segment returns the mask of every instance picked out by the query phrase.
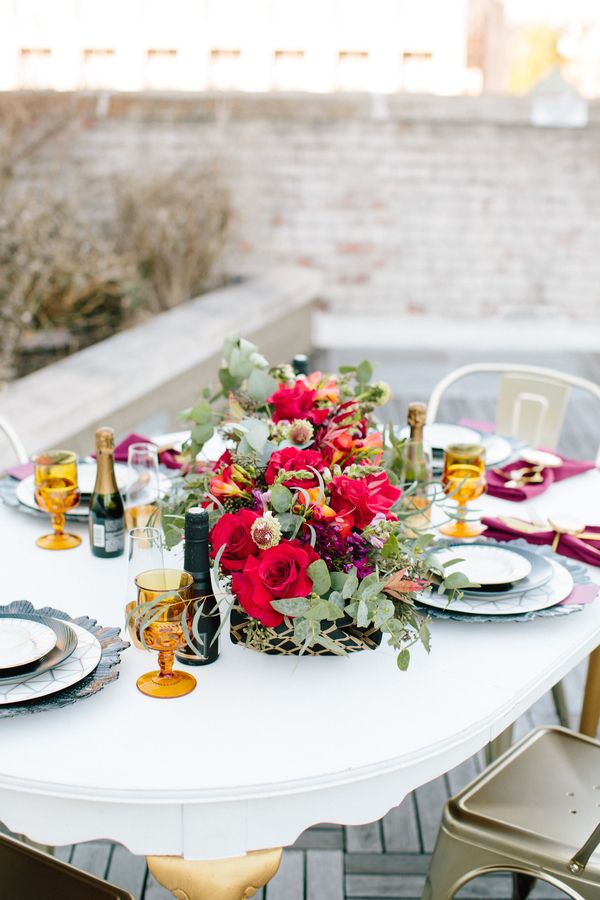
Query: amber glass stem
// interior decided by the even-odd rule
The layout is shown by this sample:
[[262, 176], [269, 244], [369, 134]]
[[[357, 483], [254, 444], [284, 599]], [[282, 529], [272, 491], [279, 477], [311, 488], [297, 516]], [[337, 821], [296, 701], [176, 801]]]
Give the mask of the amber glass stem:
[[62, 535], [64, 532], [65, 519], [65, 515], [59, 512], [51, 513], [51, 523], [53, 529], [57, 535]]
[[158, 683], [168, 681], [173, 677], [174, 651], [159, 651], [158, 655], [159, 673], [154, 680]]

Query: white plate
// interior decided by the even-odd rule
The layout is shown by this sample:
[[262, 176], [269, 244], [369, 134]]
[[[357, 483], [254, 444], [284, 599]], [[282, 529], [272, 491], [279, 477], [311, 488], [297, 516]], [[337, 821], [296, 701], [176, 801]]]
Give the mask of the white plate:
[[510, 459], [513, 454], [513, 447], [507, 439], [497, 434], [481, 435], [481, 442], [485, 449], [486, 465], [489, 468], [495, 467], [502, 464]]
[[554, 606], [567, 598], [573, 590], [573, 578], [568, 570], [553, 559], [549, 559], [554, 571], [552, 578], [546, 584], [518, 595], [504, 596], [500, 594], [491, 594], [485, 599], [469, 597], [465, 595], [459, 600], [449, 601], [447, 595], [434, 593], [425, 593], [419, 597], [419, 602], [425, 605], [454, 612], [482, 615], [511, 615], [536, 611]]
[[520, 452], [520, 456], [523, 460], [531, 465], [538, 466], [542, 466], [546, 468], [557, 468], [563, 465], [563, 460], [555, 454], [546, 451], [527, 448]]
[[[19, 482], [16, 489], [16, 497], [22, 505], [47, 515], [36, 503], [34, 491], [35, 487], [33, 474]], [[82, 495], [91, 495], [94, 489], [97, 468], [95, 462], [79, 462], [78, 467], [78, 485]], [[116, 462], [115, 467], [115, 475], [120, 493], [125, 494], [128, 487], [135, 478], [135, 473], [130, 471], [127, 464]], [[78, 506], [68, 511], [66, 518], [87, 519], [89, 511], [87, 498], [83, 497]], [[159, 473], [159, 487], [161, 491], [168, 491], [170, 486], [169, 479], [165, 476]]]
[[[481, 443], [482, 437], [478, 431], [460, 425], [441, 423], [433, 423], [424, 427], [424, 440], [433, 450], [440, 451], [445, 450], [447, 446], [454, 444], [468, 444]], [[404, 426], [399, 433], [399, 438], [405, 438], [409, 436], [410, 430], [408, 426]]]
[[101, 647], [96, 637], [85, 629], [69, 621], [69, 625], [75, 632], [78, 639], [77, 647], [70, 656], [53, 669], [28, 680], [21, 680], [7, 681], [0, 684], [0, 705], [38, 699], [57, 692], [80, 681], [94, 670], [99, 663], [102, 653]]
[[441, 563], [458, 557], [462, 560], [444, 569], [445, 574], [449, 575], [455, 572], [460, 572], [466, 575], [472, 583], [482, 585], [503, 585], [520, 581], [528, 576], [531, 571], [531, 561], [516, 551], [482, 543], [474, 543], [444, 548], [435, 553], [434, 559]]
[[5, 618], [0, 617], [0, 670], [27, 665], [36, 661], [50, 652], [56, 644], [57, 636], [53, 630], [41, 622], [35, 622], [27, 619]]

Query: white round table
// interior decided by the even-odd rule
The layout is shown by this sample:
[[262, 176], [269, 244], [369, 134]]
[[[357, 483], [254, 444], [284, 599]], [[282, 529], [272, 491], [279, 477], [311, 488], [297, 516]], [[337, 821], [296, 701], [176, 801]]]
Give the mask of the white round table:
[[[192, 859], [232, 857], [255, 849], [290, 845], [305, 828], [320, 822], [359, 824], [381, 817], [418, 786], [442, 774], [484, 747], [600, 643], [600, 601], [571, 616], [538, 619], [528, 623], [472, 624], [434, 620], [430, 656], [417, 647], [407, 673], [399, 672], [388, 647], [343, 658], [297, 658], [264, 656], [222, 640], [219, 662], [196, 670], [197, 689], [186, 697], [163, 702], [143, 696], [136, 688], [136, 677], [154, 666], [155, 656], [132, 648], [123, 653], [119, 681], [85, 701], [61, 709], [0, 721], [0, 822], [38, 842], [55, 845], [109, 837], [138, 854], [174, 855]], [[1, 604], [25, 597], [37, 607], [51, 605], [75, 616], [88, 614], [106, 625], [122, 625], [127, 573], [126, 559], [102, 560], [92, 557], [86, 540], [75, 550], [52, 553], [38, 549], [33, 542], [48, 526], [47, 519], [0, 506], [0, 543], [3, 562]], [[540, 514], [575, 513], [588, 523], [599, 521], [600, 474], [595, 470], [553, 486], [534, 503]], [[522, 515], [527, 507], [487, 497], [479, 501], [486, 512]], [[600, 569], [591, 568], [591, 578], [600, 583]]]

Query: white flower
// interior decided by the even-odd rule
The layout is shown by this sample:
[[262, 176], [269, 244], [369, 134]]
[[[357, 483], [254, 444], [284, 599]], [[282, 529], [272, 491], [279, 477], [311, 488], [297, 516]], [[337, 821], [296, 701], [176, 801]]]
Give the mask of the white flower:
[[278, 545], [281, 539], [281, 527], [279, 522], [273, 517], [271, 512], [267, 511], [264, 515], [254, 521], [251, 527], [251, 536], [258, 549], [265, 550]]

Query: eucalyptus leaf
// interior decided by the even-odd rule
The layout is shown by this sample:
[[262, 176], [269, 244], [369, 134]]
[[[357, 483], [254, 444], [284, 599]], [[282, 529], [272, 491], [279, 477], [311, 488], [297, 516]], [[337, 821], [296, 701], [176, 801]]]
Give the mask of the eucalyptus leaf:
[[214, 429], [213, 425], [209, 423], [199, 424], [194, 427], [191, 434], [193, 441], [202, 446], [204, 444], [214, 435]]
[[384, 559], [388, 559], [393, 558], [397, 554], [399, 550], [399, 546], [397, 538], [395, 534], [390, 534], [381, 551], [382, 556]]
[[371, 380], [373, 373], [372, 364], [366, 360], [364, 360], [357, 366], [356, 371], [356, 378], [359, 384], [367, 384]]
[[334, 590], [342, 592], [345, 584], [348, 578], [348, 574], [343, 572], [332, 572], [330, 573], [332, 588]]
[[290, 510], [293, 502], [293, 496], [290, 490], [281, 484], [275, 483], [269, 488], [271, 506], [279, 513], [284, 513]]
[[248, 379], [247, 388], [248, 393], [253, 401], [260, 405], [264, 404], [267, 400], [277, 389], [277, 382], [268, 373], [261, 369], [255, 368], [251, 373]]
[[408, 649], [404, 648], [399, 653], [397, 657], [397, 662], [398, 668], [402, 671], [407, 671], [410, 661], [410, 653]]
[[268, 440], [269, 432], [268, 426], [263, 421], [255, 421], [245, 434], [246, 441], [256, 452], [260, 453]]
[[342, 597], [345, 599], [349, 599], [357, 590], [359, 586], [359, 582], [354, 570], [348, 573], [342, 588]]
[[219, 380], [225, 394], [227, 394], [239, 386], [240, 381], [233, 376], [227, 368], [221, 368], [218, 374]]
[[309, 608], [309, 601], [305, 598], [282, 598], [280, 599], [272, 600], [271, 605], [275, 610], [286, 616], [295, 617], [304, 615]]
[[367, 627], [369, 623], [369, 616], [368, 609], [365, 599], [360, 599], [358, 606], [356, 618], [357, 623], [358, 627]]
[[319, 559], [308, 565], [308, 574], [313, 583], [313, 588], [316, 594], [323, 596], [331, 587], [331, 579], [325, 560]]
[[321, 633], [316, 640], [316, 642], [327, 649], [332, 653], [339, 656], [346, 656], [348, 655], [343, 647], [332, 639], [327, 635]]
[[470, 585], [470, 581], [465, 574], [459, 572], [455, 572], [445, 577], [442, 585], [445, 590], [454, 590], [461, 589]]

